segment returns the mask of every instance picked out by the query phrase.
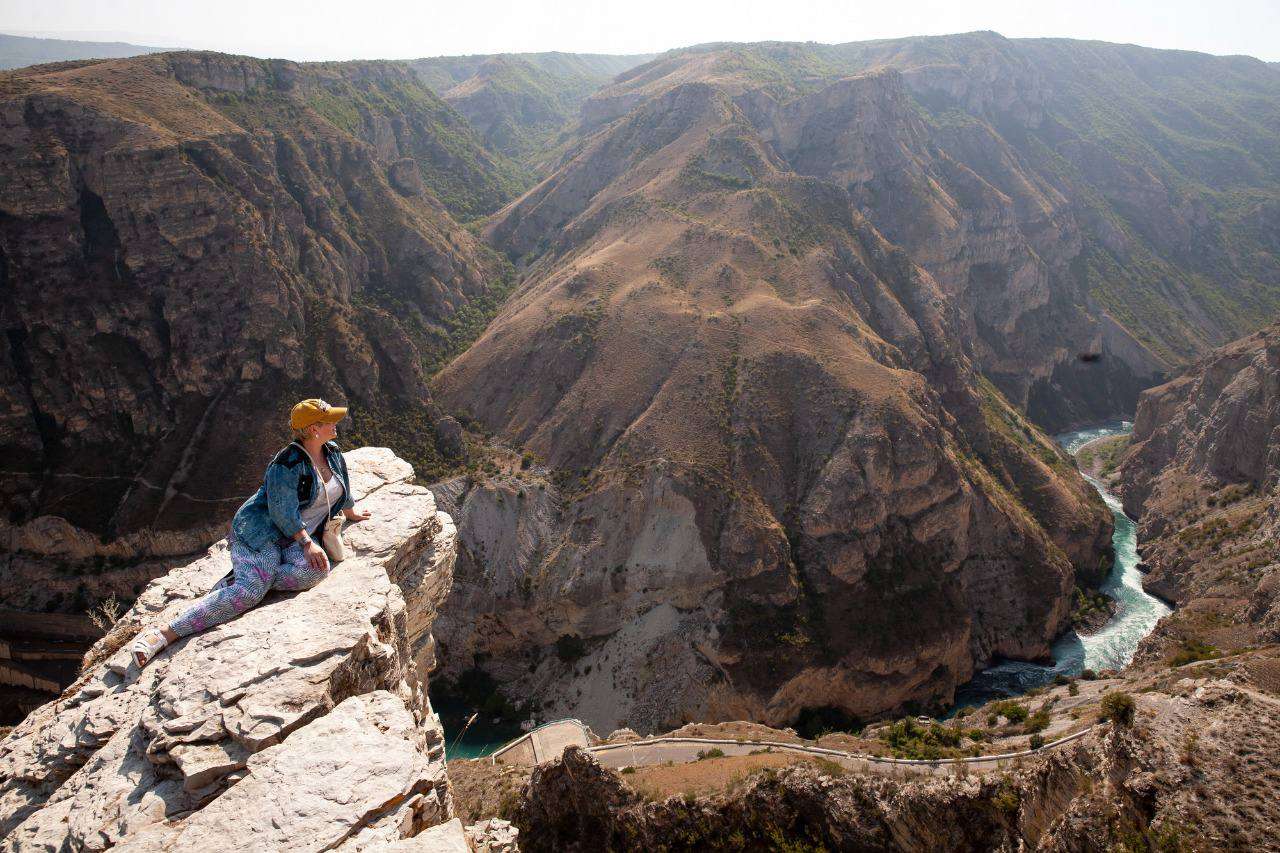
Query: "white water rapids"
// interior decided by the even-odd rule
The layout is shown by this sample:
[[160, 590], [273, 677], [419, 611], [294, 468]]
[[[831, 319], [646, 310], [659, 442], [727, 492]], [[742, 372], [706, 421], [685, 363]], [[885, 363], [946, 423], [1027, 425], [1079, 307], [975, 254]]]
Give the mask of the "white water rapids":
[[[1113, 512], [1115, 523], [1113, 538], [1116, 562], [1099, 590], [1117, 601], [1117, 610], [1105, 626], [1095, 634], [1082, 637], [1071, 631], [1057, 641], [1051, 651], [1055, 664], [1048, 666], [1019, 661], [1005, 661], [979, 673], [956, 691], [957, 706], [979, 704], [993, 698], [1022, 694], [1029, 689], [1049, 683], [1057, 675], [1075, 676], [1084, 670], [1119, 669], [1130, 662], [1139, 643], [1170, 610], [1168, 606], [1143, 590], [1136, 548], [1136, 524], [1123, 513], [1120, 500], [1106, 490], [1101, 482], [1086, 476]], [[1119, 422], [1063, 434], [1054, 438], [1073, 456], [1085, 443], [1105, 436], [1127, 434], [1133, 426], [1128, 422]]]

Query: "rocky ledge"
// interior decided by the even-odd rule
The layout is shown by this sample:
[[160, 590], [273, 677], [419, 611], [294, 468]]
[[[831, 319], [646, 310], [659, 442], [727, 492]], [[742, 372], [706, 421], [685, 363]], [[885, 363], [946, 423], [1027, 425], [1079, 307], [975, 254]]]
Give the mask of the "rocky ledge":
[[385, 448], [363, 448], [347, 454], [354, 490], [373, 517], [346, 530], [348, 557], [314, 588], [295, 594], [275, 593], [237, 620], [176, 643], [140, 672], [124, 647], [142, 626], [171, 618], [229, 570], [225, 540], [152, 582], [116, 626], [89, 653], [81, 677], [58, 699], [32, 713], [0, 745], [0, 832], [5, 850], [152, 850], [238, 848], [263, 850], [468, 849], [461, 825], [453, 818], [441, 726], [427, 699], [425, 676], [435, 659], [430, 627], [450, 586], [456, 553], [454, 525], [426, 489], [412, 484], [413, 468]]

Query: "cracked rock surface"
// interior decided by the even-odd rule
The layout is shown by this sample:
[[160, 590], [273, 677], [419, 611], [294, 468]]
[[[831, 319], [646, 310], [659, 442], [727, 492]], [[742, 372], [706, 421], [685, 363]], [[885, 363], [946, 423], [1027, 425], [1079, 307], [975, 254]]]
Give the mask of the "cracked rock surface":
[[258, 606], [233, 621], [175, 643], [139, 672], [124, 646], [143, 625], [170, 620], [230, 568], [225, 541], [153, 582], [111, 632], [90, 652], [84, 673], [60, 698], [31, 714], [0, 745], [0, 829], [4, 849], [211, 849], [228, 845], [257, 849], [373, 849], [410, 836], [452, 817], [441, 726], [426, 697], [425, 671], [415, 662], [433, 660], [430, 626], [452, 580], [455, 528], [427, 490], [412, 484], [413, 469], [385, 448], [363, 448], [346, 454], [356, 496], [374, 515], [346, 531], [348, 557], [314, 588], [296, 593], [273, 592]]

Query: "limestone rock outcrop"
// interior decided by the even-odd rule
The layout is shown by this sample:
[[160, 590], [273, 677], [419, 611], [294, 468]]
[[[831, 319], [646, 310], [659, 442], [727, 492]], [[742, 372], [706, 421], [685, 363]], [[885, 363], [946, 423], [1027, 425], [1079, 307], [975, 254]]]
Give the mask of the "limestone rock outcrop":
[[1280, 503], [1280, 325], [1274, 325], [1220, 348], [1170, 382], [1145, 392], [1140, 399], [1130, 447], [1118, 471], [1125, 510], [1138, 519], [1143, 562], [1148, 570], [1143, 586], [1180, 607], [1140, 648], [1139, 656], [1151, 656], [1177, 649], [1179, 643], [1197, 642], [1225, 650], [1280, 639]]
[[230, 567], [225, 541], [155, 580], [88, 657], [85, 672], [59, 699], [33, 712], [0, 745], [0, 832], [5, 850], [80, 849], [165, 850], [235, 847], [268, 850], [381, 849], [452, 817], [442, 730], [426, 695], [426, 674], [433, 660], [432, 621], [450, 586], [455, 550], [455, 530], [428, 490], [412, 484], [413, 469], [385, 448], [363, 448], [347, 454], [354, 490], [373, 518], [346, 528], [347, 558], [314, 588], [293, 594], [271, 593], [262, 603], [231, 622], [179, 641], [139, 672], [124, 646], [141, 626], [170, 619], [219, 579]]

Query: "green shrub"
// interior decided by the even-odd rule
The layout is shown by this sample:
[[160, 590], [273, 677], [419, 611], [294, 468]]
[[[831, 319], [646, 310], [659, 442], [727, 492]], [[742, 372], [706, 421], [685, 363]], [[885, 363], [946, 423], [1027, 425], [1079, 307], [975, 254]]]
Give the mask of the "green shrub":
[[992, 802], [995, 807], [1007, 815], [1015, 815], [1020, 807], [1020, 797], [1011, 784], [1006, 781], [1001, 783], [999, 790], [992, 796]]
[[1101, 704], [1102, 718], [1109, 720], [1122, 727], [1127, 727], [1132, 724], [1135, 713], [1135, 701], [1128, 693], [1121, 691], [1113, 691], [1104, 697]]
[[1222, 656], [1220, 652], [1212, 645], [1197, 639], [1188, 638], [1183, 640], [1181, 649], [1169, 659], [1169, 666], [1174, 667], [1198, 661], [1212, 659]]
[[996, 704], [994, 708], [995, 713], [1013, 723], [1019, 723], [1024, 721], [1029, 717], [1029, 712], [1026, 707], [1011, 700], [1007, 700]]
[[1069, 695], [1074, 696], [1078, 696], [1080, 691], [1077, 684], [1073, 680], [1068, 686], [1068, 691]]
[[725, 754], [723, 750], [719, 748], [714, 748], [704, 751], [699, 751], [697, 754], [697, 760], [700, 760], [725, 757]]
[[1044, 710], [1040, 710], [1028, 718], [1025, 725], [1025, 731], [1029, 733], [1038, 733], [1049, 727], [1051, 721], [1049, 713]]
[[894, 757], [901, 758], [933, 760], [956, 757], [977, 753], [973, 748], [967, 751], [958, 749], [963, 732], [934, 722], [922, 724], [911, 718], [905, 718], [893, 724], [881, 737], [889, 746]]
[[816, 762], [819, 772], [825, 775], [833, 777], [840, 777], [845, 775], [848, 771], [846, 767], [833, 760], [822, 758], [818, 758]]
[[1037, 750], [1043, 747], [1045, 743], [1044, 737], [1041, 734], [1037, 733], [1030, 736], [1030, 749]]
[[1092, 681], [1097, 679], [1097, 673], [1092, 669], [1086, 668], [1082, 670], [1080, 677], [1084, 680], [1088, 680]]

